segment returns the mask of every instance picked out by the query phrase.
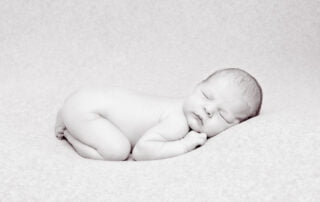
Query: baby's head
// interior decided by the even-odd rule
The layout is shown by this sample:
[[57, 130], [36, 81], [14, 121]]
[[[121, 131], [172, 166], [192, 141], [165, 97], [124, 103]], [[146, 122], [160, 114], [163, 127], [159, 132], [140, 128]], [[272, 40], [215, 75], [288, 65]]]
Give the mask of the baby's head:
[[197, 85], [191, 95], [183, 102], [183, 110], [190, 128], [195, 131], [200, 132], [207, 133], [208, 137], [214, 136], [226, 129], [248, 119], [256, 116], [259, 114], [262, 102], [262, 90], [256, 79], [248, 73], [243, 70], [235, 68], [217, 70]]

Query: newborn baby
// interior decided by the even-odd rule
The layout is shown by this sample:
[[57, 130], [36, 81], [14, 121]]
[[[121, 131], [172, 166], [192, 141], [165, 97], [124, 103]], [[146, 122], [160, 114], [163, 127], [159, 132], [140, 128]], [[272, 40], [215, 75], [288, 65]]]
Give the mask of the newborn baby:
[[78, 154], [85, 158], [116, 161], [126, 160], [132, 152], [133, 160], [152, 160], [172, 157], [186, 153], [205, 143], [208, 139], [231, 127], [259, 114], [262, 101], [262, 90], [256, 79], [242, 69], [231, 68], [216, 71], [203, 81], [196, 85], [191, 95], [184, 99], [153, 96], [115, 87], [90, 87], [82, 88], [68, 97], [63, 106], [58, 112], [55, 130], [56, 137], [60, 139], [65, 138], [73, 147]]

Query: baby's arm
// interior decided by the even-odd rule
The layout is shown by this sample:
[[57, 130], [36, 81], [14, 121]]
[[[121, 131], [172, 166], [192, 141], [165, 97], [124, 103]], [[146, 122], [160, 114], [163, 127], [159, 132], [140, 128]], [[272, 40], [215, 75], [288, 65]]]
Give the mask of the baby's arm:
[[180, 122], [173, 118], [168, 119], [163, 121], [146, 132], [140, 139], [133, 150], [132, 155], [135, 160], [151, 160], [162, 159], [177, 156], [188, 152], [205, 143], [207, 139], [207, 135], [204, 133], [198, 133], [194, 131], [188, 132], [188, 127], [186, 127], [185, 123]]

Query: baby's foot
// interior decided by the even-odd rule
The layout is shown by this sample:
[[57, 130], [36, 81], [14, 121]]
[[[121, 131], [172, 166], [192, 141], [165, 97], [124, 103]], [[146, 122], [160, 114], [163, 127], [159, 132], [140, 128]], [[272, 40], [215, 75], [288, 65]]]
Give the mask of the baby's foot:
[[55, 133], [56, 137], [60, 140], [62, 140], [64, 136], [64, 132], [66, 129], [66, 127], [64, 126], [59, 126], [55, 128]]

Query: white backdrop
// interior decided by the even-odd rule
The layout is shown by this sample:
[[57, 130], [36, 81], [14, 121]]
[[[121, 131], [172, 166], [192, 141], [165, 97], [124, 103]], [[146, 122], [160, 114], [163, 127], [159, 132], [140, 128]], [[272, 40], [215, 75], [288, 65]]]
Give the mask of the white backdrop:
[[[133, 200], [176, 201], [180, 199], [187, 201], [208, 201], [214, 199], [220, 201], [319, 201], [320, 109], [320, 2], [316, 0], [271, 0], [267, 1], [249, 0], [244, 1], [234, 0], [161, 0], [113, 0], [0, 0], [0, 137], [0, 172], [0, 199], [7, 201], [47, 201], [94, 200], [124, 201]], [[146, 163], [130, 162], [123, 164], [83, 160], [63, 143], [54, 139], [53, 128], [56, 113], [66, 96], [80, 86], [97, 82], [120, 86], [158, 95], [171, 96], [187, 96], [195, 84], [217, 69], [229, 67], [243, 68], [256, 77], [264, 89], [264, 100], [261, 117], [240, 125], [210, 141], [203, 148], [184, 156], [173, 159]]]

